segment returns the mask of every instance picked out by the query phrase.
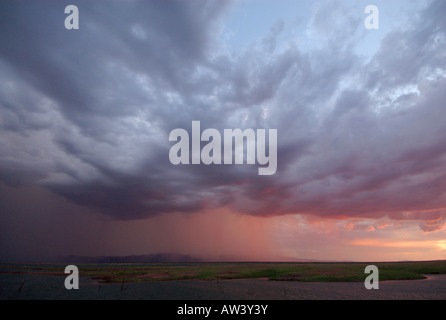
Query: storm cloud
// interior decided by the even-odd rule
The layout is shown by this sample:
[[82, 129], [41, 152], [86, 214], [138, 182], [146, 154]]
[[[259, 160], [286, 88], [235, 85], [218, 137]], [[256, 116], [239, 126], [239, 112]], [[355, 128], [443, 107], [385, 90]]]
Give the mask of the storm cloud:
[[[111, 1], [1, 1], [0, 10], [0, 182], [10, 187], [37, 186], [74, 203], [119, 220], [141, 219], [165, 214], [198, 212], [211, 208], [228, 208], [241, 213], [256, 216], [300, 214], [328, 217], [412, 219], [419, 220], [421, 230], [432, 231], [443, 227], [446, 215], [446, 46], [445, 1], [431, 1], [423, 10], [413, 13], [410, 23], [389, 31], [380, 42], [376, 51], [366, 58], [355, 50], [356, 44], [366, 37], [362, 5], [351, 6], [339, 1], [318, 3], [307, 29], [318, 45], [304, 46], [288, 33], [294, 26], [279, 20], [261, 37], [236, 50], [226, 43], [224, 22], [235, 3], [227, 1]], [[235, 128], [278, 129], [278, 170], [274, 176], [257, 176], [257, 166], [247, 165], [207, 166], [203, 165], [175, 166], [169, 162], [169, 132], [176, 128], [190, 129], [192, 120], [200, 120], [202, 128], [231, 129]], [[76, 3], [80, 12], [80, 30], [65, 30], [64, 7]], [[342, 19], [324, 18], [329, 13], [342, 12]]]

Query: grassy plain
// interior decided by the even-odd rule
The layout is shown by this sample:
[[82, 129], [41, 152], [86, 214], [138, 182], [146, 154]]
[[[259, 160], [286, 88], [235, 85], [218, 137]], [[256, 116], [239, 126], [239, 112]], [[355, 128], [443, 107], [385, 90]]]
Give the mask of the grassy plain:
[[[262, 278], [278, 281], [327, 282], [356, 282], [363, 281], [367, 275], [364, 272], [366, 265], [376, 265], [379, 269], [379, 281], [396, 280], [412, 280], [425, 278], [424, 274], [446, 274], [446, 261], [427, 261], [423, 262], [340, 263], [253, 263], [249, 262], [243, 263], [154, 263], [134, 264], [130, 263], [120, 264], [77, 264], [81, 276], [90, 278], [102, 283], [110, 283], [181, 280], [192, 279], [212, 281], [231, 279], [239, 279]], [[47, 274], [65, 276], [64, 271], [65, 265], [45, 264], [34, 264], [0, 263], [0, 273], [33, 274]]]

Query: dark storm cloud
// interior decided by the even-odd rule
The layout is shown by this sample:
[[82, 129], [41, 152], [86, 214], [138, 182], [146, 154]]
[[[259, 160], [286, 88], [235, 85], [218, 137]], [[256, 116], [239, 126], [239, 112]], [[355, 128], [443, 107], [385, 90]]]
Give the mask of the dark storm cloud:
[[[28, 2], [4, 1], [0, 13], [0, 107], [1, 117], [0, 180], [9, 185], [39, 185], [71, 201], [119, 219], [136, 219], [172, 212], [195, 212], [208, 207], [228, 206], [248, 214], [265, 216], [278, 214], [301, 213], [325, 216], [387, 216], [402, 219], [402, 212], [413, 211], [421, 212], [445, 207], [446, 99], [445, 60], [445, 24], [442, 13], [446, 9], [444, 1], [434, 1], [410, 27], [388, 33], [379, 50], [367, 63], [352, 51], [353, 42], [361, 36], [343, 31], [362, 27], [362, 17], [336, 6], [320, 6], [309, 26], [321, 36], [320, 47], [305, 51], [297, 42], [281, 43], [279, 38], [286, 27], [283, 21], [276, 22], [260, 42], [248, 44], [239, 51], [229, 52], [219, 39], [223, 19], [230, 4], [223, 1], [38, 1]], [[176, 128], [191, 129], [191, 120], [200, 120], [202, 128], [278, 128], [278, 170], [275, 176], [257, 176], [257, 166], [172, 166], [169, 161], [169, 132]], [[77, 4], [80, 11], [80, 30], [66, 31], [63, 25], [66, 4]], [[341, 21], [325, 20], [327, 10], [343, 12]], [[421, 225], [426, 230], [436, 229], [434, 222]]]

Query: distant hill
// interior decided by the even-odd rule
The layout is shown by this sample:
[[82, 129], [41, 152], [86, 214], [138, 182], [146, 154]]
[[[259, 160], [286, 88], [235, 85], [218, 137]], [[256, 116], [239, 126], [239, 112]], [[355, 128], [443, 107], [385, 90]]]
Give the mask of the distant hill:
[[136, 263], [173, 262], [203, 262], [199, 258], [188, 255], [167, 253], [162, 253], [158, 254], [141, 255], [119, 256], [99, 256], [95, 257], [87, 256], [71, 256], [60, 258], [58, 262], [71, 263]]

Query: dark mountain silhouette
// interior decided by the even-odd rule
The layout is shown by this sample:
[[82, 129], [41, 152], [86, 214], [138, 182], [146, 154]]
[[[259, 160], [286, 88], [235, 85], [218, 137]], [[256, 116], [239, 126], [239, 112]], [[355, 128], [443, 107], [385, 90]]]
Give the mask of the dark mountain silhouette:
[[60, 258], [60, 262], [69, 263], [142, 263], [165, 262], [201, 262], [202, 260], [196, 257], [188, 255], [168, 253], [162, 253], [158, 254], [140, 255], [118, 256], [71, 256]]

